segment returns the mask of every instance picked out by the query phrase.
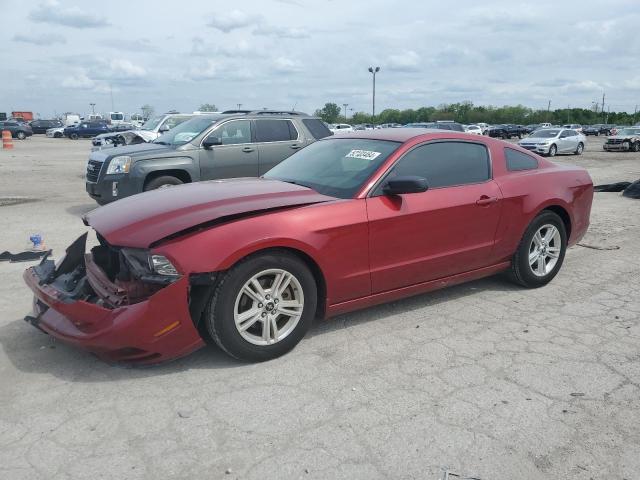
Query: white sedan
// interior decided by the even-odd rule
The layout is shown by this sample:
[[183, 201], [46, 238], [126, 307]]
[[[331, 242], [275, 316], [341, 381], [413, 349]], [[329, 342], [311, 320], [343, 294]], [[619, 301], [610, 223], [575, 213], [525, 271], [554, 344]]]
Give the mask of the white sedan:
[[483, 135], [483, 131], [481, 127], [477, 125], [469, 125], [465, 127], [465, 132], [470, 134], [479, 135]]
[[349, 132], [353, 132], [354, 130], [352, 126], [348, 124], [332, 124], [334, 125], [330, 125], [330, 129], [334, 134], [341, 133]]
[[66, 127], [57, 127], [55, 128], [51, 128], [46, 130], [46, 136], [52, 138], [62, 138], [64, 135], [64, 128]]

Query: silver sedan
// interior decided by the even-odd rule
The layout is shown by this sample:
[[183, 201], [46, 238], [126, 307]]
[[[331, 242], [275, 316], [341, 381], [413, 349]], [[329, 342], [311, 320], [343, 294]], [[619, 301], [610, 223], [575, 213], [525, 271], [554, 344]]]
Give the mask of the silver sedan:
[[519, 146], [543, 155], [547, 155], [552, 157], [558, 154], [572, 154], [581, 155], [586, 144], [586, 138], [583, 134], [571, 129], [561, 129], [546, 128], [537, 130], [518, 142]]

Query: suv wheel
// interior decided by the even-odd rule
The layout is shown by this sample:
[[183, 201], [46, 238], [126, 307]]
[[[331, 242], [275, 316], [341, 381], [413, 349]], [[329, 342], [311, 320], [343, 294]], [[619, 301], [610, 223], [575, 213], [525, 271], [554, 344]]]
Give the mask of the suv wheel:
[[73, 140], [77, 140], [79, 137], [77, 133], [71, 133], [69, 137], [69, 138]]
[[512, 260], [511, 277], [515, 282], [528, 288], [537, 288], [545, 285], [553, 279], [560, 269], [564, 259], [567, 245], [566, 229], [562, 219], [552, 211], [543, 211], [529, 225]]
[[163, 188], [179, 185], [185, 183], [177, 177], [171, 176], [161, 176], [153, 179], [146, 183], [144, 187], [144, 191], [148, 191]]
[[282, 355], [294, 348], [304, 336], [311, 324], [315, 315], [317, 300], [317, 287], [313, 276], [308, 267], [297, 257], [283, 250], [250, 257], [234, 266], [221, 278], [205, 310], [203, 320], [211, 337], [220, 348], [233, 357], [248, 361], [265, 361]]

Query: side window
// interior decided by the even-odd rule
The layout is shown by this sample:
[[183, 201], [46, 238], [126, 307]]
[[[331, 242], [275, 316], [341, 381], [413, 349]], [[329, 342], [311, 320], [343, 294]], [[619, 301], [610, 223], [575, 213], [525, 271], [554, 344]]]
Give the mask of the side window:
[[566, 138], [570, 136], [571, 136], [571, 132], [567, 130], [565, 130], [561, 133], [560, 138]]
[[237, 121], [231, 121], [224, 124], [214, 130], [210, 135], [211, 136], [220, 138], [222, 145], [226, 145], [251, 143], [251, 132], [250, 121], [246, 120], [239, 120]]
[[177, 116], [173, 116], [167, 118], [164, 123], [164, 126], [169, 127], [167, 128], [171, 129], [185, 121], [189, 119], [189, 117], [183, 116], [181, 117]]
[[401, 158], [391, 171], [391, 176], [418, 176], [426, 179], [429, 188], [444, 187], [484, 182], [490, 178], [490, 167], [488, 151], [484, 145], [468, 142], [437, 142], [416, 147]]
[[520, 152], [510, 148], [506, 148], [504, 150], [507, 167], [508, 171], [517, 171], [534, 169], [538, 168], [538, 163], [536, 159], [530, 155]]
[[321, 120], [312, 118], [307, 118], [302, 120], [304, 125], [309, 131], [315, 139], [319, 139], [327, 137], [332, 135], [332, 133]]
[[288, 141], [292, 139], [289, 125], [291, 121], [287, 120], [275, 120], [259, 119], [255, 121], [256, 129], [256, 142], [267, 142]]

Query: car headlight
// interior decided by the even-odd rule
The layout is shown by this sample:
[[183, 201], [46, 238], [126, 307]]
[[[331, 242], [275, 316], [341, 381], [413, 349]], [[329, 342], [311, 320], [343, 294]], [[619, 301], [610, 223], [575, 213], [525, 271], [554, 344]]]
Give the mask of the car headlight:
[[116, 174], [129, 173], [131, 162], [131, 156], [119, 156], [113, 158], [110, 162], [106, 174]]
[[152, 270], [156, 273], [160, 275], [175, 277], [180, 275], [174, 265], [165, 257], [161, 255], [151, 255], [149, 259]]

